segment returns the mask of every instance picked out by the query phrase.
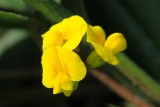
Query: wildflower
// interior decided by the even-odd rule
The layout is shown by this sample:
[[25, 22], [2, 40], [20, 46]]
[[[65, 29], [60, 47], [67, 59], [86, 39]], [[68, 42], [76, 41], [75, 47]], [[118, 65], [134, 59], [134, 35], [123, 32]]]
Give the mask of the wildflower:
[[49, 31], [48, 31], [44, 34], [42, 35], [43, 41], [43, 50], [45, 50], [50, 47], [54, 46], [58, 46], [66, 48], [70, 50], [72, 50], [76, 48], [79, 44], [86, 31], [87, 27], [87, 25], [85, 21], [79, 16], [75, 15], [65, 19], [61, 22], [52, 26]]
[[46, 50], [43, 54], [42, 59], [43, 75], [43, 79], [42, 81], [43, 85], [47, 87], [48, 88], [53, 88], [53, 94], [55, 94], [63, 92], [66, 96], [70, 96], [70, 95], [74, 89], [74, 83], [79, 81], [83, 79], [84, 78], [86, 73], [86, 69], [84, 64], [81, 60], [79, 56], [75, 53], [67, 49], [60, 47], [51, 47], [51, 48]]
[[[95, 50], [98, 55], [99, 56], [104, 60], [110, 64], [115, 65], [116, 65], [120, 62], [119, 61], [115, 55], [116, 54], [119, 52], [120, 52], [126, 49], [127, 45], [126, 40], [122, 34], [120, 33], [115, 33], [111, 34], [106, 40], [106, 36], [104, 30], [99, 26], [93, 26], [95, 27], [88, 25], [87, 36], [87, 41], [91, 43], [95, 49]], [[89, 56], [90, 57], [86, 60], [88, 60], [88, 62], [92, 62], [90, 60], [92, 56], [96, 57], [95, 56], [95, 53], [92, 52]], [[101, 64], [100, 65], [103, 64], [103, 63], [104, 62], [100, 61]], [[93, 65], [97, 67], [100, 66], [98, 65]], [[92, 54], [93, 54], [94, 54], [93, 56]]]
[[80, 42], [85, 33], [87, 28], [87, 24], [85, 22], [81, 17], [77, 16], [72, 16], [72, 17], [64, 19], [63, 21], [51, 27], [49, 31], [42, 35], [43, 39], [43, 49], [42, 62], [43, 74], [42, 82], [45, 87], [49, 88], [53, 88], [53, 94], [57, 94], [63, 92], [66, 96], [70, 96], [73, 91], [75, 90], [78, 83], [80, 81], [85, 77], [86, 73], [86, 69], [84, 64], [81, 60], [79, 56], [74, 52], [72, 50], [76, 48]]

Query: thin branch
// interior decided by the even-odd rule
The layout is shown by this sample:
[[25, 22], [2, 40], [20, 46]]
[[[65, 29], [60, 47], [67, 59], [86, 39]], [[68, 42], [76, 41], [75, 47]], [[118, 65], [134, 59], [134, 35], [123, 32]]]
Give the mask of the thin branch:
[[141, 68], [129, 58], [124, 54], [123, 53], [119, 53], [118, 55], [117, 53], [118, 58], [120, 61], [120, 63], [116, 66], [114, 67], [117, 67], [121, 73], [125, 75], [130, 81], [135, 84], [149, 96], [155, 101], [160, 104], [160, 85], [150, 76]]
[[152, 106], [139, 97], [135, 95], [131, 92], [125, 88], [115, 81], [111, 79], [108, 75], [101, 72], [95, 69], [90, 69], [92, 70], [89, 70], [90, 75], [91, 74], [100, 81], [106, 86], [108, 87], [113, 91], [123, 98], [127, 101], [128, 101], [138, 106], [139, 107], [152, 107]]

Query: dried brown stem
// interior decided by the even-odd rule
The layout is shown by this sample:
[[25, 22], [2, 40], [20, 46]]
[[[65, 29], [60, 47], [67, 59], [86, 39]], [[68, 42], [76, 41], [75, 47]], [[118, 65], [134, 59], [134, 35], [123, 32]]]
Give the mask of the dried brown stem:
[[105, 85], [108, 87], [117, 94], [123, 98], [127, 101], [128, 101], [136, 105], [138, 106], [136, 107], [152, 107], [152, 106], [139, 97], [135, 95], [131, 92], [118, 83], [112, 79], [106, 74], [103, 74], [105, 73], [99, 71], [95, 69], [90, 69], [92, 70], [89, 70], [90, 75], [91, 74]]

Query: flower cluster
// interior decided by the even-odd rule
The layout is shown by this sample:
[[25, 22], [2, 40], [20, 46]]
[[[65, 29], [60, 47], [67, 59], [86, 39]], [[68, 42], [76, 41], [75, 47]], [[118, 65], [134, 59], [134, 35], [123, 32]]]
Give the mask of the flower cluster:
[[[114, 33], [109, 36], [108, 37], [106, 40], [106, 36], [104, 30], [99, 26], [90, 26], [89, 24], [87, 31], [87, 41], [92, 44], [95, 49], [95, 51], [91, 52], [92, 53], [88, 56], [87, 61], [87, 63], [92, 67], [97, 67], [101, 66], [102, 63], [103, 65], [105, 60], [107, 62], [110, 64], [115, 65], [116, 65], [120, 62], [119, 61], [115, 55], [116, 54], [119, 52], [120, 52], [126, 49], [127, 45], [126, 40], [122, 34], [120, 33]], [[90, 60], [96, 58], [98, 57], [99, 59], [99, 55], [104, 61], [101, 60], [94, 60], [96, 61]], [[98, 61], [100, 62], [97, 62]]]
[[[94, 27], [87, 24], [84, 20], [84, 19], [79, 16], [75, 15], [65, 19], [61, 22], [52, 26], [47, 32], [42, 35], [43, 40], [43, 44], [42, 49], [43, 47], [42, 64], [43, 71], [42, 78], [42, 82], [45, 87], [49, 88], [53, 88], [53, 94], [57, 94], [63, 92], [66, 96], [70, 96], [73, 91], [77, 88], [78, 84], [78, 82], [82, 80], [85, 77], [86, 73], [86, 69], [85, 65], [81, 59], [78, 54], [77, 54], [73, 51], [80, 43], [82, 39], [86, 32], [87, 40], [87, 42], [91, 43], [95, 49], [96, 53], [96, 55], [100, 56], [103, 60], [111, 64], [115, 65], [119, 62], [115, 55], [117, 53], [124, 50], [126, 47], [126, 41], [122, 34], [118, 33], [115, 33], [109, 36], [107, 40], [105, 40], [105, 33], [101, 27], [100, 26], [96, 26]], [[92, 59], [92, 54], [90, 54], [87, 59], [87, 65], [88, 63], [91, 67], [92, 66], [91, 61], [88, 59]]]

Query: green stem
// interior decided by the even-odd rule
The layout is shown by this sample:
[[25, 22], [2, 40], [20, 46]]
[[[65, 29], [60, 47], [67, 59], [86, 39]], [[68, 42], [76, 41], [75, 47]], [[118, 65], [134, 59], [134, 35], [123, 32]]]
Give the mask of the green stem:
[[60, 5], [56, 3], [52, 0], [26, 0], [24, 1], [30, 4], [34, 7], [39, 11], [47, 18], [53, 23], [56, 23], [62, 21], [60, 20], [64, 20], [62, 19], [71, 15], [71, 13], [69, 11]]
[[141, 68], [128, 58], [125, 54], [121, 53], [120, 53], [117, 55], [120, 60], [120, 64], [116, 66], [119, 70], [122, 73], [128, 78], [135, 84], [137, 85], [150, 96], [156, 101], [159, 103], [160, 103], [160, 85], [154, 80]]

